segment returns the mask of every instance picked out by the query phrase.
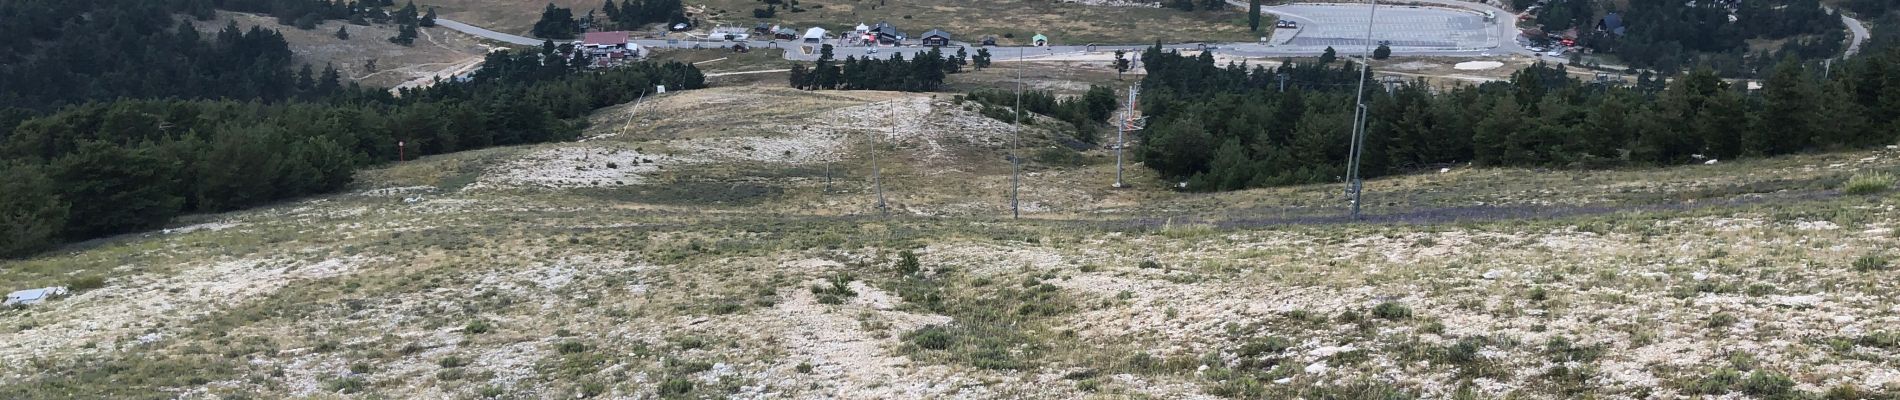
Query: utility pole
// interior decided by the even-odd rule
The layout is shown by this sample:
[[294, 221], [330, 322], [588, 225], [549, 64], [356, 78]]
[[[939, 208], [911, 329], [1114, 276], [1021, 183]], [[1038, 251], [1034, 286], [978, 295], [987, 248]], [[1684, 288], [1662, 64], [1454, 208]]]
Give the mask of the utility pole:
[[1285, 73], [1279, 73], [1277, 75], [1279, 82], [1279, 92], [1284, 93], [1285, 91], [1287, 81], [1289, 78], [1289, 74]]
[[[881, 185], [881, 169], [878, 160], [878, 153], [880, 152], [879, 143], [876, 137], [879, 133], [871, 132], [873, 173], [874, 188], [877, 198], [877, 208], [879, 209], [881, 216], [888, 217], [888, 209], [884, 194]], [[892, 114], [891, 127], [892, 133], [895, 133], [897, 122], [896, 108], [892, 108]]]
[[1135, 117], [1139, 91], [1139, 85], [1130, 85], [1125, 110], [1118, 122], [1118, 139], [1116, 143], [1116, 159], [1117, 163], [1115, 187], [1120, 188], [1126, 187], [1123, 178], [1123, 155], [1126, 145], [1125, 132], [1143, 129], [1136, 125], [1142, 120]]
[[1373, 36], [1376, 14], [1377, 0], [1369, 0], [1368, 26], [1362, 61], [1362, 73], [1358, 88], [1354, 130], [1351, 139], [1346, 189], [1350, 203], [1350, 217], [1355, 220], [1359, 218], [1362, 201], [1363, 182], [1360, 177], [1360, 162], [1364, 151], [1363, 146], [1368, 116], [1368, 111], [1365, 101], [1365, 83], [1369, 80], [1371, 56], [1374, 41]]
[[[1013, 135], [1010, 155], [1012, 170], [1011, 184], [1012, 183], [1010, 203], [1012, 210], [1012, 219], [1020, 219], [1019, 197], [1020, 177], [1020, 158], [1018, 152], [1018, 148], [1020, 144], [1020, 129], [1022, 86], [1022, 70], [1016, 70], [1016, 97], [1013, 109], [1014, 118], [1012, 124]], [[1018, 68], [1022, 65], [1024, 49], [1019, 48]]]
[[628, 116], [626, 121], [621, 129], [615, 134], [618, 135], [623, 134], [630, 126], [637, 112], [637, 110], [644, 98], [646, 93], [642, 91], [633, 104], [628, 110]]

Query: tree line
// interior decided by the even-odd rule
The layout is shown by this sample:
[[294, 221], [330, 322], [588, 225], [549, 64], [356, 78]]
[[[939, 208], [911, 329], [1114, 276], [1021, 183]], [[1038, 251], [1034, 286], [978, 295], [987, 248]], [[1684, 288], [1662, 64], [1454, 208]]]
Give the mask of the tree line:
[[[180, 14], [203, 20], [213, 18], [214, 7], [236, 11], [261, 12], [275, 16], [287, 25], [306, 27], [297, 20], [373, 17], [402, 23], [397, 40], [403, 44], [414, 38], [416, 26], [433, 26], [433, 11], [418, 16], [412, 3], [393, 14], [379, 8], [394, 5], [387, 0], [344, 3], [320, 0], [8, 0], [0, 5], [0, 37], [10, 38], [0, 42], [0, 100], [0, 110], [12, 108], [43, 112], [86, 101], [122, 98], [222, 98], [279, 102], [301, 94], [289, 77], [292, 59], [281, 33], [266, 29], [238, 29], [234, 24], [216, 32], [199, 32], [189, 22], [176, 19]], [[340, 31], [338, 37], [347, 39], [347, 31]], [[0, 111], [2, 115], [21, 111]]]
[[[440, 82], [425, 89], [405, 89], [398, 98], [383, 90], [340, 87], [332, 70], [310, 80], [308, 94], [285, 101], [242, 100], [207, 92], [167, 99], [127, 99], [76, 104], [42, 116], [17, 113], [0, 121], [0, 161], [0, 202], [0, 256], [23, 256], [59, 243], [156, 228], [181, 213], [228, 211], [283, 199], [334, 191], [349, 183], [354, 168], [396, 160], [400, 151], [415, 156], [487, 147], [573, 139], [591, 110], [628, 101], [659, 84], [675, 90], [704, 87], [704, 76], [690, 64], [644, 63], [602, 71], [586, 70], [580, 65], [548, 67], [543, 61], [561, 57], [549, 48], [542, 51], [502, 51], [489, 54], [488, 65], [472, 79]], [[271, 85], [302, 90], [304, 79], [273, 70]]]
[[809, 68], [802, 63], [795, 63], [790, 71], [789, 82], [792, 87], [807, 90], [887, 90], [920, 92], [938, 90], [948, 74], [960, 72], [963, 65], [969, 64], [968, 54], [960, 47], [954, 56], [946, 57], [937, 47], [917, 53], [913, 59], [907, 60], [899, 53], [893, 52], [890, 58], [884, 59], [847, 57], [841, 65], [834, 58], [833, 46], [827, 44], [821, 46], [819, 58]]
[[[1770, 0], [1734, 2], [1710, 1], [1681, 3], [1646, 1], [1615, 3], [1598, 0], [1548, 0], [1537, 13], [1535, 22], [1544, 31], [1553, 35], [1576, 28], [1580, 45], [1600, 53], [1612, 54], [1632, 68], [1653, 69], [1669, 74], [1680, 72], [1688, 66], [1706, 66], [1725, 77], [1754, 77], [1765, 73], [1783, 58], [1820, 59], [1840, 55], [1846, 37], [1838, 15], [1823, 8], [1818, 0]], [[1625, 32], [1597, 31], [1597, 22], [1610, 13], [1620, 14]], [[1788, 40], [1775, 51], [1751, 50], [1746, 41], [1751, 39]], [[1519, 10], [1530, 5], [1526, 1], [1518, 0]]]
[[606, 0], [599, 10], [604, 16], [595, 14], [596, 10], [591, 10], [583, 17], [577, 17], [572, 9], [559, 7], [551, 3], [545, 7], [540, 18], [531, 29], [531, 34], [536, 37], [554, 39], [571, 39], [586, 31], [638, 30], [647, 25], [656, 23], [670, 25], [689, 21], [680, 0], [624, 0], [618, 4], [611, 0]]
[[0, 104], [0, 109], [11, 107], [42, 111], [89, 100], [119, 98], [224, 98], [280, 100], [296, 94], [289, 79], [291, 55], [281, 34], [261, 29], [239, 30], [234, 24], [209, 35], [200, 33], [188, 22], [175, 21], [166, 3], [150, 1], [130, 1], [108, 6], [97, 0], [60, 0], [41, 4], [39, 0], [24, 0], [26, 4], [10, 2], [0, 5], [0, 34], [16, 39], [0, 41]]
[[[1760, 91], [1723, 80], [1707, 67], [1666, 79], [1645, 77], [1634, 86], [1574, 80], [1560, 66], [1536, 65], [1514, 74], [1510, 80], [1439, 91], [1417, 82], [1389, 86], [1367, 81], [1369, 116], [1363, 172], [1370, 177], [1454, 163], [1499, 166], [1597, 168], [1636, 165], [1667, 165], [1891, 144], [1900, 136], [1900, 47], [1835, 64], [1826, 78], [1818, 66], [1786, 58], [1769, 73]], [[1275, 68], [1239, 65], [1216, 66], [1211, 56], [1188, 57], [1156, 47], [1141, 56], [1150, 73], [1143, 81], [1143, 113], [1152, 118], [1138, 153], [1149, 167], [1196, 190], [1229, 190], [1253, 187], [1338, 181], [1347, 155], [1359, 70], [1333, 61], [1287, 62]]]

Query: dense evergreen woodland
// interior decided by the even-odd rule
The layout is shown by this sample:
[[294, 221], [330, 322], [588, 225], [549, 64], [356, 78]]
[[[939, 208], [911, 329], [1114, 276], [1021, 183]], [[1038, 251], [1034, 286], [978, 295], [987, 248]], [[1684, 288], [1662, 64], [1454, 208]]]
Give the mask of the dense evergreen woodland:
[[669, 25], [688, 21], [681, 0], [622, 0], [619, 4], [611, 0], [606, 0], [600, 9], [588, 11], [586, 15], [577, 17], [572, 9], [558, 7], [551, 3], [546, 6], [540, 18], [530, 32], [535, 37], [555, 39], [571, 39], [586, 31], [640, 30], [651, 24], [662, 24]]
[[[292, 75], [291, 55], [281, 34], [267, 29], [238, 30], [234, 25], [217, 32], [196, 32], [186, 19], [210, 20], [215, 9], [265, 13], [290, 28], [313, 29], [317, 21], [342, 18], [365, 26], [372, 21], [400, 23], [402, 33], [388, 40], [406, 44], [414, 38], [416, 26], [433, 26], [433, 11], [419, 16], [413, 3], [389, 12], [381, 7], [392, 7], [390, 0], [349, 1], [303, 0], [0, 0], [0, 36], [9, 39], [0, 41], [0, 126], [25, 109], [42, 112], [88, 101], [127, 98], [236, 99], [272, 102], [311, 96], [313, 92], [297, 85], [316, 78]], [[333, 89], [314, 94], [329, 95]]]
[[[1648, 0], [1617, 2], [1601, 0], [1548, 0], [1536, 13], [1536, 23], [1545, 31], [1555, 35], [1573, 29], [1579, 33], [1579, 44], [1600, 53], [1613, 54], [1629, 67], [1659, 70], [1672, 73], [1694, 66], [1707, 66], [1724, 77], [1751, 77], [1765, 75], [1783, 58], [1818, 59], [1839, 55], [1847, 38], [1838, 15], [1823, 8], [1818, 0], [1718, 0], [1687, 2]], [[1598, 31], [1597, 23], [1612, 12], [1620, 15], [1626, 32]], [[1750, 50], [1746, 40], [1786, 40], [1784, 44], [1774, 51]], [[1527, 0], [1515, 0], [1517, 8], [1521, 10], [1537, 2]], [[1869, 3], [1893, 0], [1862, 0]], [[1885, 11], [1866, 15], [1879, 16]]]
[[[1666, 165], [1890, 144], [1900, 138], [1900, 47], [1889, 47], [1835, 65], [1826, 79], [1820, 68], [1787, 59], [1775, 66], [1755, 92], [1725, 81], [1705, 67], [1665, 81], [1645, 76], [1632, 87], [1586, 83], [1567, 77], [1559, 67], [1540, 65], [1516, 73], [1511, 80], [1438, 92], [1419, 84], [1398, 85], [1389, 92], [1380, 83], [1367, 84], [1370, 119], [1363, 168], [1368, 177], [1468, 161], [1478, 165], [1594, 168], [1633, 165]], [[1273, 185], [1340, 181], [1346, 159], [1359, 70], [1342, 62], [1288, 63], [1275, 69], [1237, 65], [1217, 66], [1211, 57], [1186, 57], [1155, 47], [1141, 55], [1149, 73], [1142, 82], [1144, 114], [1152, 117], [1140, 153], [1148, 166], [1197, 190], [1224, 190]], [[1290, 77], [1285, 92], [1279, 91], [1279, 74]]]
[[[226, 211], [282, 199], [337, 190], [349, 182], [354, 168], [398, 159], [398, 142], [405, 142], [408, 157], [484, 147], [570, 139], [580, 131], [584, 115], [595, 108], [626, 102], [659, 84], [675, 90], [704, 87], [704, 76], [689, 64], [646, 64], [595, 72], [562, 61], [551, 44], [540, 51], [492, 52], [484, 69], [467, 82], [446, 82], [394, 96], [380, 89], [359, 89], [341, 84], [334, 70], [314, 74], [308, 66], [293, 72], [286, 63], [289, 52], [279, 34], [265, 29], [239, 33], [235, 28], [201, 37], [182, 24], [162, 23], [142, 28], [131, 22], [90, 26], [97, 19], [139, 20], [165, 7], [136, 8], [141, 2], [121, 2], [131, 10], [108, 7], [91, 9], [90, 18], [63, 17], [52, 32], [29, 32], [51, 44], [100, 39], [85, 51], [42, 51], [17, 46], [6, 49], [2, 104], [13, 107], [0, 112], [0, 212], [0, 256], [23, 256], [59, 243], [155, 228], [181, 213]], [[4, 29], [17, 29], [10, 9]], [[61, 7], [53, 2], [32, 7]]]

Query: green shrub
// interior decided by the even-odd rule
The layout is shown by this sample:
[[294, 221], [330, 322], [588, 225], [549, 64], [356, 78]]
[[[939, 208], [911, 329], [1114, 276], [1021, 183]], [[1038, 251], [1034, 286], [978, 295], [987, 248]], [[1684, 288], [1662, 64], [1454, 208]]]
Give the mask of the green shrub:
[[1253, 357], [1263, 355], [1280, 353], [1292, 347], [1291, 341], [1287, 339], [1275, 336], [1266, 336], [1268, 337], [1254, 339], [1244, 344], [1237, 350], [1237, 354], [1243, 357]]
[[899, 260], [897, 264], [897, 270], [902, 274], [909, 275], [916, 274], [921, 271], [921, 267], [920, 262], [916, 254], [908, 250], [899, 251]]
[[105, 286], [105, 278], [97, 275], [86, 275], [76, 278], [67, 284], [68, 287], [71, 291], [76, 292], [97, 289]]
[[803, 373], [809, 373], [813, 372], [814, 368], [809, 362], [802, 362], [794, 368], [796, 372]]
[[1900, 349], [1900, 333], [1895, 333], [1884, 331], [1880, 331], [1861, 337], [1857, 342], [1861, 345], [1880, 348], [1893, 349]]
[[696, 336], [680, 336], [671, 339], [680, 350], [687, 350], [696, 349], [704, 347], [706, 343], [704, 339]]
[[658, 388], [659, 395], [682, 395], [691, 392], [695, 385], [689, 380], [681, 378], [671, 378], [661, 383]]
[[1842, 189], [1844, 193], [1852, 195], [1866, 195], [1884, 192], [1893, 188], [1896, 179], [1893, 175], [1882, 172], [1877, 172], [1866, 174], [1857, 174], [1847, 180]]
[[357, 377], [347, 377], [328, 381], [324, 383], [325, 390], [338, 393], [356, 393], [361, 392], [367, 383], [362, 379]]
[[1412, 311], [1406, 306], [1393, 302], [1384, 302], [1377, 305], [1373, 308], [1372, 313], [1375, 317], [1394, 321], [1407, 319], [1412, 316]]
[[921, 348], [933, 350], [944, 350], [949, 348], [955, 340], [954, 335], [947, 330], [937, 325], [928, 325], [911, 332], [906, 335], [911, 342]]
[[570, 341], [566, 342], [563, 342], [557, 345], [557, 351], [562, 354], [575, 354], [584, 352], [588, 349], [585, 344], [575, 341]]
[[492, 328], [489, 322], [485, 320], [475, 320], [466, 324], [464, 328], [465, 333], [474, 334], [481, 334], [489, 332]]
[[1889, 260], [1883, 256], [1870, 254], [1858, 258], [1852, 264], [1853, 271], [1862, 272], [1885, 271], [1889, 266]]
[[1684, 391], [1693, 394], [1714, 395], [1728, 393], [1733, 388], [1742, 382], [1743, 378], [1741, 373], [1733, 369], [1723, 368], [1699, 379], [1690, 382]]
[[1755, 371], [1747, 376], [1741, 383], [1741, 391], [1747, 394], [1768, 398], [1776, 398], [1790, 394], [1796, 384], [1792, 379], [1785, 375], [1763, 371]]
[[1739, 321], [1738, 317], [1725, 312], [1719, 312], [1710, 316], [1707, 322], [1707, 326], [1711, 328], [1725, 328], [1733, 325]]
[[443, 368], [455, 368], [467, 365], [467, 360], [454, 356], [448, 356], [438, 360], [438, 365]]
[[605, 393], [607, 389], [604, 384], [596, 381], [590, 381], [586, 382], [583, 382], [578, 389], [577, 397], [588, 398], [596, 397]]
[[1144, 269], [1159, 269], [1163, 266], [1157, 262], [1153, 260], [1144, 260], [1139, 263], [1138, 267]]

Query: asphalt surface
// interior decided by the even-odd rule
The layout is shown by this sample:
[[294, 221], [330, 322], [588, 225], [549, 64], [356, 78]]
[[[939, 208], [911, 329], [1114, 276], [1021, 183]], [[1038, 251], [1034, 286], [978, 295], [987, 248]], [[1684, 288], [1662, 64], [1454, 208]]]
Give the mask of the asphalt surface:
[[1845, 53], [1848, 58], [1858, 54], [1863, 43], [1869, 38], [1870, 34], [1868, 28], [1858, 20], [1843, 14], [1841, 16], [1843, 23], [1851, 33], [1851, 38]]
[[502, 33], [444, 18], [437, 18], [435, 21], [437, 25], [479, 37], [517, 45], [532, 46], [538, 46], [544, 43], [544, 40]]
[[[1487, 57], [1530, 53], [1517, 45], [1515, 29], [1507, 22], [1516, 20], [1516, 15], [1484, 4], [1455, 0], [1408, 0], [1413, 3], [1440, 5], [1436, 7], [1404, 6], [1379, 6], [1372, 34], [1375, 40], [1388, 40], [1395, 56]], [[1165, 45], [1170, 50], [1208, 50], [1241, 57], [1291, 57], [1320, 55], [1328, 45], [1344, 55], [1364, 52], [1367, 8], [1363, 5], [1333, 4], [1291, 4], [1280, 6], [1263, 7], [1263, 11], [1302, 24], [1300, 29], [1277, 29], [1271, 42], [1233, 43], [1192, 43]], [[1140, 51], [1151, 45], [1056, 45], [1043, 47], [990, 47], [993, 60], [1000, 62], [1127, 50]], [[881, 47], [842, 46], [836, 39], [825, 41], [834, 45], [834, 58], [887, 58], [895, 53], [910, 59], [929, 48], [921, 46]], [[475, 36], [517, 45], [534, 46], [542, 44], [544, 40], [493, 31], [452, 20], [437, 18], [438, 25]], [[746, 42], [751, 48], [784, 48], [786, 59], [805, 61], [818, 59], [817, 44], [798, 41], [755, 41]], [[647, 48], [710, 48], [731, 47], [737, 43], [729, 41], [636, 39], [634, 43]], [[966, 43], [955, 43], [943, 50], [950, 54], [960, 45], [974, 55], [976, 46]], [[1482, 13], [1488, 11], [1505, 23], [1483, 21]], [[1246, 3], [1230, 0], [1230, 4], [1245, 8]]]

